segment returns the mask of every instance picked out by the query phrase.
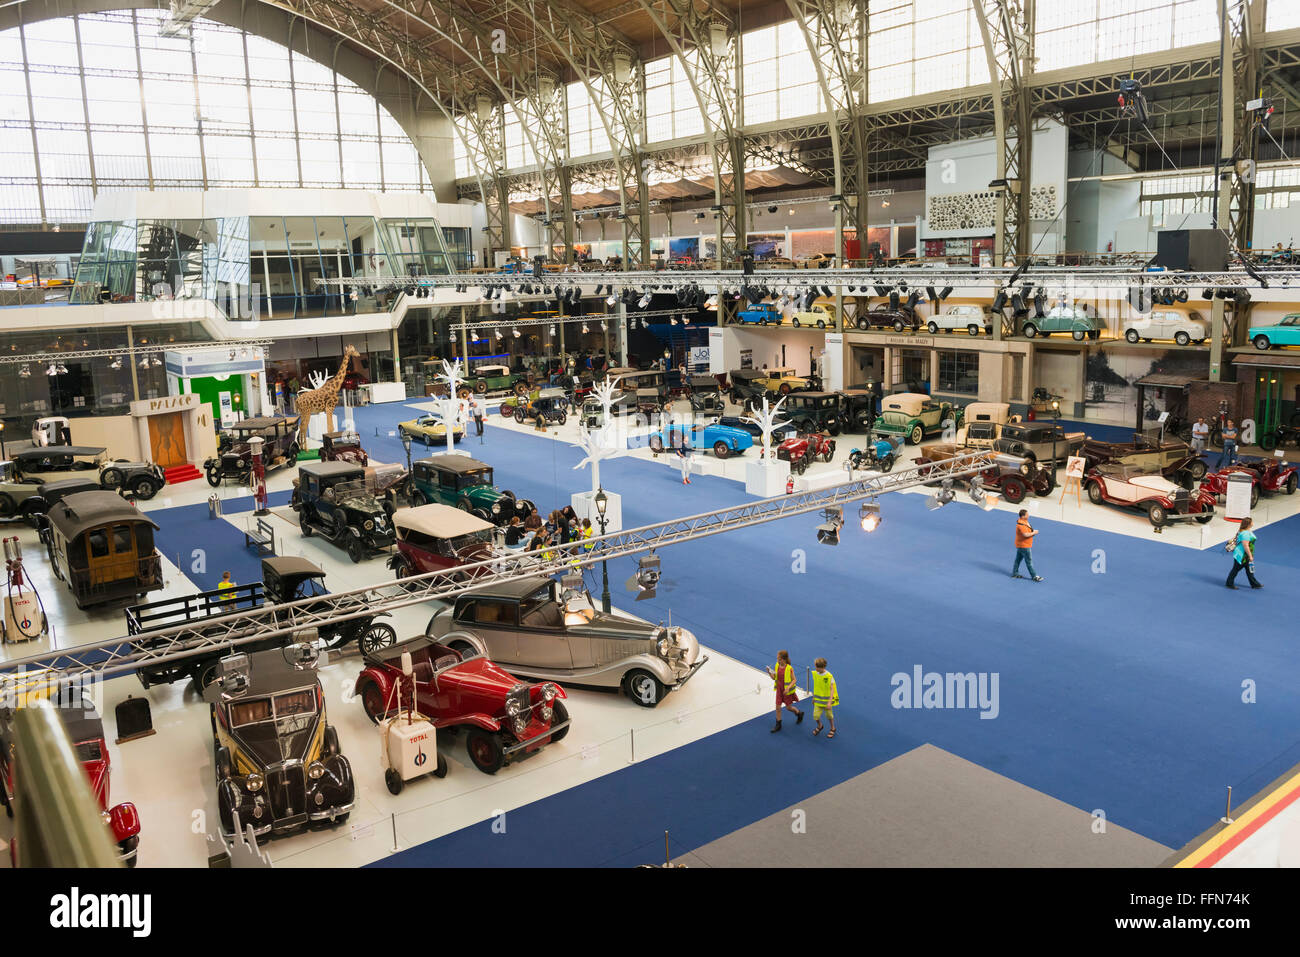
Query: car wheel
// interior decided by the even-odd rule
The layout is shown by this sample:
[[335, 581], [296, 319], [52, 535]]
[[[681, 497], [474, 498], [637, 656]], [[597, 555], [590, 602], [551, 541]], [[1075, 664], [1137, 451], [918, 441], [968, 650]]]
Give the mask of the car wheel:
[[664, 696], [664, 686], [656, 677], [647, 671], [640, 669], [634, 669], [627, 674], [624, 679], [624, 691], [631, 700], [639, 705], [649, 708], [655, 707]]
[[101, 486], [106, 489], [117, 489], [122, 483], [124, 477], [122, 471], [116, 468], [108, 468], [101, 473], [100, 480]]
[[730, 450], [724, 441], [720, 440], [714, 443], [713, 449], [715, 456], [719, 459], [725, 459], [730, 455]]
[[1270, 341], [1267, 336], [1262, 334], [1254, 337], [1252, 343], [1257, 350], [1264, 351], [1268, 350], [1271, 345]]
[[1253, 509], [1257, 506], [1260, 496], [1260, 490], [1258, 485], [1252, 484], [1250, 503], [1250, 508]]
[[447, 775], [449, 768], [446, 758], [442, 754], [437, 754], [436, 766], [432, 773], [435, 778], [443, 778]]
[[429, 500], [423, 491], [417, 489], [411, 492], [409, 497], [411, 501], [412, 507], [416, 507], [427, 504]]
[[979, 335], [980, 331], [980, 327], [975, 324], [970, 324], [967, 328], [968, 334], [971, 336], [975, 336]]
[[879, 463], [879, 470], [882, 472], [889, 472], [892, 470], [895, 460], [894, 456], [891, 454], [887, 454]]
[[835, 442], [828, 442], [826, 448], [823, 458], [826, 463], [831, 462], [834, 456], [835, 450]]
[[664, 447], [662, 439], [660, 435], [653, 435], [649, 437], [648, 445], [654, 455], [656, 455], [662, 452]]
[[778, 391], [780, 395], [784, 396], [788, 395], [791, 391], [791, 386], [787, 383], [782, 383], [779, 388]]
[[0, 493], [0, 518], [7, 518], [12, 516], [16, 510], [16, 506], [12, 497], [6, 493]]
[[1194, 520], [1199, 524], [1204, 525], [1209, 523], [1213, 518], [1213, 513], [1207, 513], [1209, 514], [1199, 515]]
[[1074, 341], [1083, 341], [1086, 336], [1086, 330], [1074, 329], [1071, 334]]
[[215, 466], [210, 466], [206, 471], [206, 478], [209, 485], [213, 487], [218, 487], [221, 483], [221, 474], [219, 469]]
[[464, 660], [478, 653], [472, 644], [464, 640], [452, 641], [448, 646], [459, 655]]
[[1204, 478], [1207, 472], [1207, 466], [1204, 461], [1197, 459], [1189, 465], [1187, 470], [1190, 477], [1195, 481], [1199, 481]]
[[1292, 473], [1288, 478], [1284, 488], [1285, 494], [1290, 495], [1295, 493], [1300, 480], [1296, 473]]
[[201, 695], [217, 678], [219, 661], [216, 659], [201, 662], [195, 669], [191, 677], [192, 683]]
[[566, 423], [567, 419], [567, 412], [561, 410], [556, 420], [558, 424], [562, 426]]
[[1028, 338], [1035, 338], [1039, 333], [1038, 327], [1031, 323], [1026, 323], [1023, 328], [1023, 334]]
[[488, 390], [488, 386], [486, 380], [478, 380], [474, 385], [474, 391], [480, 395], [486, 393]]
[[296, 443], [290, 445], [290, 446], [284, 457], [286, 466], [290, 466], [295, 465], [300, 451]]
[[1154, 528], [1163, 528], [1167, 521], [1167, 514], [1165, 508], [1158, 503], [1153, 503], [1148, 506], [1147, 513], [1150, 522]]
[[522, 408], [516, 407], [514, 414], [514, 417], [517, 423], [522, 424], [525, 422], [525, 415]]
[[1138, 343], [1140, 338], [1140, 337], [1137, 331], [1133, 329], [1130, 329], [1125, 332], [1125, 339], [1130, 343]]
[[1186, 332], [1180, 331], [1175, 334], [1174, 339], [1175, 343], [1180, 346], [1187, 346], [1190, 342], [1190, 337]]
[[796, 315], [796, 317], [792, 317], [792, 325], [796, 328], [800, 328], [800, 322]]
[[1103, 503], [1103, 495], [1099, 483], [1095, 482], [1089, 482], [1086, 487], [1087, 494], [1091, 503], [1095, 505], [1099, 505]]
[[906, 327], [902, 320], [896, 320], [893, 325], [894, 330], [898, 333], [902, 333]]
[[824, 320], [818, 320], [816, 325], [819, 330], [823, 330], [827, 327]]
[[1009, 477], [1002, 483], [1002, 493], [1004, 498], [1011, 504], [1017, 504], [1025, 499], [1027, 492], [1027, 487], [1024, 482], [1015, 477]]
[[937, 323], [933, 321], [930, 321], [927, 326], [928, 331], [933, 335], [937, 334], [939, 330], [939, 327]]
[[[570, 719], [564, 702], [557, 698], [554, 703], [553, 707], [552, 726], [566, 722]], [[570, 728], [566, 726], [551, 736], [549, 744], [556, 744], [563, 740], [567, 735]]]
[[377, 724], [381, 719], [387, 716], [385, 698], [379, 686], [375, 681], [368, 680], [363, 687], [360, 695], [363, 708], [371, 721]]
[[864, 319], [856, 319], [856, 326], [858, 330], [867, 330], [869, 327], [869, 323]]
[[373, 623], [364, 630], [357, 639], [358, 647], [363, 655], [371, 654], [396, 643], [397, 635], [393, 627], [385, 623]]
[[516, 396], [524, 396], [528, 390], [527, 384], [521, 381], [514, 384], [513, 389]]
[[924, 438], [924, 431], [922, 426], [918, 424], [913, 427], [910, 432], [908, 437], [911, 444], [916, 445], [920, 445]]
[[826, 429], [827, 433], [832, 436], [838, 436], [843, 430], [840, 422], [836, 419], [827, 422]]
[[230, 777], [232, 768], [231, 757], [227, 748], [218, 746], [215, 752], [214, 759], [214, 766], [215, 776], [218, 783]]
[[132, 486], [132, 493], [138, 498], [144, 500], [151, 500], [157, 493], [158, 489], [153, 480], [148, 478], [141, 478]]
[[366, 549], [364, 544], [357, 536], [349, 536], [346, 547], [346, 551], [350, 560], [354, 563], [359, 563], [366, 557]]
[[467, 735], [467, 751], [470, 759], [479, 770], [487, 774], [494, 774], [504, 765], [504, 749], [499, 735], [479, 728], [472, 728]]

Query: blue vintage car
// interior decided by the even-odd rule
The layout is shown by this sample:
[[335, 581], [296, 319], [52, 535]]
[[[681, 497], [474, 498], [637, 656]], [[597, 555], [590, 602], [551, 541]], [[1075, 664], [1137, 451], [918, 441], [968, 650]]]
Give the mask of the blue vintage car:
[[670, 425], [649, 437], [649, 446], [656, 455], [667, 448], [676, 449], [684, 446], [689, 450], [711, 449], [718, 458], [723, 459], [752, 447], [754, 441], [750, 433], [742, 429], [713, 423], [689, 425]]
[[769, 303], [756, 303], [749, 306], [737, 314], [738, 322], [746, 324], [773, 325], [781, 325], [783, 321], [783, 313], [776, 305]]
[[1258, 350], [1266, 350], [1274, 346], [1293, 345], [1300, 345], [1300, 313], [1286, 314], [1278, 323], [1273, 325], [1249, 327], [1248, 339]]

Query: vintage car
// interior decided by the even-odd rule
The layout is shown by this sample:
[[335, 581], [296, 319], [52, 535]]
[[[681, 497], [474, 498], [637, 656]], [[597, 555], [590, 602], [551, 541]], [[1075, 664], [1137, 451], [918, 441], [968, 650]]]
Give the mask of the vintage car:
[[927, 436], [942, 433], [946, 423], [951, 422], [955, 430], [962, 425], [962, 410], [954, 408], [950, 403], [934, 400], [928, 395], [917, 393], [897, 393], [885, 397], [882, 401], [882, 411], [875, 422], [874, 431], [886, 435], [903, 435], [910, 444], [920, 444]]
[[622, 689], [629, 699], [644, 707], [655, 707], [668, 693], [684, 686], [707, 661], [695, 636], [685, 629], [654, 624], [637, 619], [600, 613], [582, 594], [563, 591], [558, 583], [540, 576], [488, 586], [457, 598], [454, 605], [436, 611], [425, 630], [428, 637], [472, 660], [471, 655], [485, 655], [512, 673], [541, 680], [563, 679], [568, 684]]
[[[88, 780], [91, 791], [118, 851], [118, 859], [131, 869], [138, 863], [137, 853], [141, 828], [138, 811], [133, 803], [110, 804], [111, 759], [101, 718], [93, 701], [78, 688], [60, 689], [48, 697], [64, 728], [77, 758]], [[0, 712], [0, 803], [4, 804], [7, 815], [13, 817], [16, 766], [13, 757], [13, 708], [6, 705]]]
[[1038, 336], [1049, 337], [1054, 333], [1069, 333], [1076, 342], [1086, 339], [1098, 339], [1105, 325], [1101, 319], [1083, 307], [1058, 304], [1049, 310], [1041, 317], [1029, 316], [1023, 319], [1021, 333], [1029, 339]]
[[722, 459], [741, 453], [753, 446], [754, 440], [749, 431], [716, 423], [698, 424], [670, 424], [649, 436], [648, 445], [655, 456], [667, 449], [676, 449], [684, 447], [689, 450], [700, 450], [711, 449], [717, 458]]
[[512, 373], [507, 365], [483, 364], [474, 367], [466, 376], [465, 382], [475, 393], [483, 394], [491, 391], [512, 390], [517, 394], [523, 394], [528, 390], [527, 376], [521, 373]]
[[28, 448], [12, 453], [10, 471], [14, 481], [37, 483], [56, 481], [63, 478], [81, 477], [81, 473], [93, 472], [97, 476], [102, 465], [105, 448], [61, 445]]
[[871, 433], [877, 415], [878, 397], [873, 388], [851, 387], [840, 390], [838, 394], [841, 398], [841, 412], [842, 430], [847, 432]]
[[702, 413], [722, 412], [725, 408], [725, 401], [723, 397], [721, 388], [716, 378], [710, 375], [690, 375], [686, 383], [689, 404], [693, 412]]
[[369, 465], [368, 455], [362, 447], [358, 433], [350, 430], [327, 432], [322, 435], [322, 444], [319, 454], [320, 461], [343, 462], [364, 467]]
[[1010, 419], [1010, 407], [1008, 403], [995, 403], [975, 402], [967, 405], [963, 412], [963, 427], [958, 434], [958, 441], [969, 448], [992, 448], [1001, 434], [1002, 428]]
[[70, 478], [52, 482], [47, 482], [32, 486], [37, 490], [37, 494], [25, 500], [19, 512], [35, 527], [39, 529], [43, 528], [50, 508], [70, 495], [82, 492], [99, 490], [103, 487], [93, 478]]
[[807, 311], [796, 311], [792, 316], [792, 324], [796, 327], [808, 326], [820, 329], [835, 328], [835, 312], [834, 305], [820, 302], [814, 302]]
[[[428, 413], [411, 420], [401, 422], [398, 427], [399, 437], [422, 441], [427, 447], [436, 443], [446, 444], [446, 426], [443, 418], [440, 414]], [[453, 432], [452, 439], [454, 443], [464, 439], [464, 426], [458, 423]]]
[[992, 448], [996, 451], [1040, 462], [1053, 462], [1064, 464], [1067, 458], [1078, 454], [1086, 439], [1085, 432], [1065, 432], [1061, 426], [1052, 423], [1034, 422], [1006, 422], [1001, 428], [998, 438], [993, 441]]
[[1173, 522], [1193, 521], [1204, 525], [1213, 519], [1216, 495], [1207, 490], [1189, 490], [1142, 466], [1117, 462], [1107, 462], [1087, 471], [1083, 481], [1084, 488], [1092, 504], [1106, 503], [1145, 511], [1152, 526], [1158, 530]]
[[1196, 311], [1186, 312], [1157, 309], [1124, 324], [1124, 337], [1129, 343], [1150, 342], [1155, 339], [1171, 339], [1181, 347], [1191, 343], [1202, 344], [1210, 335], [1208, 325]]
[[[580, 419], [581, 426], [588, 430], [603, 428], [605, 424], [604, 415], [604, 407], [598, 399], [589, 397], [583, 401], [581, 408]], [[610, 406], [610, 415], [615, 417], [638, 413], [637, 397], [633, 394], [623, 393], [613, 397]]]
[[1300, 467], [1276, 459], [1258, 458], [1240, 458], [1237, 463], [1204, 475], [1200, 487], [1218, 497], [1226, 496], [1229, 484], [1229, 477], [1234, 473], [1247, 475], [1251, 479], [1252, 487], [1250, 504], [1253, 509], [1259, 500], [1260, 492], [1294, 494], [1300, 481]]
[[[994, 464], [977, 473], [984, 488], [1000, 491], [1005, 500], [1012, 504], [1017, 504], [1024, 500], [1031, 491], [1039, 497], [1049, 495], [1056, 487], [1055, 468], [1026, 458], [1004, 454], [994, 456]], [[961, 455], [970, 454], [971, 450], [961, 446], [949, 444], [936, 444], [922, 450], [921, 455], [915, 459], [921, 475], [927, 475], [930, 466]], [[969, 476], [961, 480], [968, 484], [973, 480]]]
[[1088, 438], [1083, 444], [1079, 453], [1083, 456], [1089, 469], [1104, 463], [1120, 462], [1141, 467], [1148, 472], [1159, 473], [1176, 481], [1198, 481], [1205, 476], [1208, 467], [1200, 455], [1185, 442], [1174, 437], [1156, 441], [1141, 433], [1135, 433], [1132, 443], [1112, 443]]
[[138, 499], [151, 500], [166, 484], [165, 474], [161, 468], [151, 463], [137, 462], [121, 459], [115, 459], [105, 464], [98, 475], [101, 487], [112, 490], [120, 490]]
[[729, 376], [731, 401], [749, 410], [755, 406], [761, 407], [762, 398], [769, 393], [765, 382], [766, 372], [762, 370], [749, 369], [731, 370]]
[[848, 461], [850, 470], [873, 470], [883, 472], [891, 471], [898, 456], [899, 450], [904, 443], [904, 437], [900, 436], [890, 439], [879, 437], [873, 434], [864, 448], [851, 449]]
[[460, 565], [476, 563], [491, 558], [493, 553], [492, 524], [461, 509], [437, 503], [397, 510], [393, 517], [398, 549], [386, 564], [394, 570], [397, 579], [453, 568]]
[[1251, 326], [1248, 331], [1247, 338], [1256, 349], [1263, 351], [1275, 346], [1300, 345], [1300, 313], [1292, 313], [1286, 315], [1275, 324], [1269, 325]]
[[777, 447], [776, 456], [779, 460], [789, 462], [791, 470], [800, 475], [819, 458], [826, 462], [831, 462], [835, 451], [835, 442], [819, 432], [801, 432], [794, 437], [786, 439]]
[[761, 382], [769, 392], [786, 395], [794, 391], [802, 391], [815, 389], [820, 387], [820, 381], [815, 375], [803, 376], [798, 375], [792, 367], [778, 367], [763, 370], [765, 377], [755, 381]]
[[[1300, 447], [1300, 424], [1294, 423], [1294, 413], [1292, 424], [1280, 424], [1274, 428], [1260, 433], [1258, 439], [1259, 447], [1265, 451], [1273, 451], [1282, 446], [1293, 445]], [[1221, 433], [1217, 425], [1211, 425], [1210, 445], [1221, 446], [1222, 442]]]
[[888, 302], [882, 302], [856, 316], [855, 325], [860, 330], [866, 330], [870, 328], [891, 328], [896, 332], [902, 332], [909, 329], [913, 331], [919, 329], [920, 323], [915, 311], [904, 303], [893, 309]]
[[[480, 771], [492, 775], [512, 761], [538, 752], [547, 745], [558, 743], [567, 735], [570, 723], [563, 689], [552, 681], [531, 684], [519, 680], [478, 652], [465, 639], [458, 650], [434, 637], [419, 636], [366, 656], [354, 689], [367, 715], [376, 722], [404, 707], [413, 708], [433, 723], [438, 730], [465, 731], [467, 756]], [[477, 608], [478, 592], [457, 597], [455, 608], [468, 608], [474, 621], [499, 623], [502, 619], [488, 619], [489, 612], [503, 612], [501, 606], [484, 599], [482, 619], [471, 610]], [[403, 657], [409, 654], [414, 681], [404, 680]], [[513, 665], [518, 659], [513, 654], [508, 659]]]
[[283, 648], [231, 655], [221, 660], [217, 679], [203, 692], [211, 713], [218, 806], [222, 832], [228, 840], [234, 833], [237, 812], [241, 831], [251, 824], [256, 837], [274, 836], [308, 827], [326, 827], [346, 822], [354, 805], [355, 789], [350, 762], [341, 752], [336, 730], [328, 723], [325, 696], [317, 676], [315, 653], [305, 645], [288, 645]]
[[780, 308], [774, 304], [768, 303], [755, 303], [738, 312], [736, 318], [737, 322], [742, 324], [779, 325], [783, 324], [783, 314]]
[[[748, 416], [724, 416], [719, 417], [717, 421], [719, 425], [742, 430], [748, 432], [756, 445], [761, 443], [762, 429], [756, 421]], [[773, 429], [771, 435], [771, 441], [776, 444], [796, 435], [798, 430], [791, 424], [787, 422], [781, 422]]]
[[983, 332], [991, 335], [994, 322], [1001, 322], [1000, 318], [995, 316], [988, 306], [973, 304], [953, 304], [947, 306], [943, 311], [935, 314], [927, 321], [927, 329], [932, 334], [936, 334], [941, 330], [947, 333], [957, 330], [965, 330], [970, 336], [976, 336]]
[[51, 507], [41, 531], [55, 576], [68, 584], [78, 608], [82, 609], [126, 599], [137, 599], [150, 591], [164, 587], [160, 557], [154, 546], [154, 532], [158, 527], [154, 521], [115, 492], [100, 490], [70, 494]]
[[462, 455], [442, 455], [416, 460], [412, 466], [409, 494], [413, 505], [436, 503], [457, 507], [495, 525], [507, 525], [515, 515], [524, 520], [535, 511], [535, 506], [529, 499], [518, 499], [513, 492], [495, 488], [492, 466]]
[[300, 467], [299, 482], [290, 505], [297, 511], [302, 535], [306, 538], [318, 533], [337, 546], [344, 548], [352, 562], [360, 562], [371, 553], [391, 546], [395, 540], [390, 520], [381, 500], [366, 487], [365, 472], [361, 467], [342, 462], [309, 462]]
[[[40, 502], [40, 489], [43, 483], [38, 480], [23, 481], [17, 477], [17, 468], [11, 460], [2, 460], [0, 464], [0, 520], [17, 516], [25, 518], [35, 514], [43, 514], [48, 508], [49, 502]], [[98, 487], [98, 482], [94, 481], [88, 487]]]
[[241, 420], [234, 423], [218, 437], [218, 455], [204, 461], [204, 469], [208, 483], [215, 488], [226, 479], [235, 478], [241, 485], [248, 482], [252, 469], [252, 452], [249, 440], [255, 435], [263, 438], [262, 461], [268, 470], [277, 465], [294, 465], [300, 450], [297, 439], [300, 418], [296, 415], [280, 417], [260, 417]]
[[[166, 638], [151, 638], [149, 634], [180, 625], [211, 624], [215, 634], [230, 626], [221, 619], [228, 615], [328, 595], [323, 569], [303, 557], [274, 556], [261, 559], [261, 580], [132, 606], [126, 609], [127, 634], [139, 637], [138, 645], [146, 650], [165, 647]], [[316, 637], [329, 649], [338, 649], [354, 641], [363, 652], [393, 644], [397, 640], [394, 627], [377, 619], [391, 617], [386, 611], [369, 616], [315, 623]], [[219, 662], [230, 650], [222, 648], [189, 656], [148, 664], [136, 670], [143, 688], [189, 679], [200, 693], [216, 678]], [[281, 647], [295, 639], [287, 632], [239, 646], [243, 653]], [[324, 602], [300, 606], [295, 613], [309, 612], [325, 607]], [[291, 611], [276, 609], [275, 620], [291, 621]]]
[[826, 432], [833, 436], [838, 435], [845, 428], [845, 419], [841, 396], [836, 393], [806, 391], [793, 393], [787, 396], [782, 407], [782, 413], [796, 428], [800, 432]]
[[530, 393], [526, 400], [521, 396], [515, 407], [514, 416], [516, 422], [523, 423], [528, 420], [541, 420], [546, 423], [565, 424], [568, 416], [568, 397], [562, 388], [548, 387]]

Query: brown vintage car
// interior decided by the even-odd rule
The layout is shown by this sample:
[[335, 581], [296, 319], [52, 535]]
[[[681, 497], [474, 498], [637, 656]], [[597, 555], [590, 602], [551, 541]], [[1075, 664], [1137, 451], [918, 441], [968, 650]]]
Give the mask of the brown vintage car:
[[369, 464], [368, 455], [362, 447], [358, 433], [350, 430], [325, 433], [322, 437], [322, 445], [319, 458], [323, 461], [337, 461], [346, 462], [364, 467]]
[[[1035, 460], [1001, 453], [995, 456], [994, 464], [978, 473], [983, 487], [999, 490], [1008, 503], [1018, 504], [1031, 492], [1040, 497], [1049, 495], [1056, 487], [1055, 466], [1041, 465]], [[925, 475], [925, 468], [951, 458], [981, 450], [949, 444], [936, 444], [920, 449], [920, 455], [913, 460]], [[962, 480], [969, 483], [970, 477]]]
[[1112, 443], [1088, 438], [1083, 444], [1078, 454], [1084, 457], [1089, 471], [1103, 464], [1119, 464], [1139, 467], [1145, 474], [1158, 473], [1175, 481], [1200, 481], [1207, 472], [1207, 465], [1187, 443], [1175, 438], [1155, 439], [1141, 433], [1135, 433], [1131, 443]]

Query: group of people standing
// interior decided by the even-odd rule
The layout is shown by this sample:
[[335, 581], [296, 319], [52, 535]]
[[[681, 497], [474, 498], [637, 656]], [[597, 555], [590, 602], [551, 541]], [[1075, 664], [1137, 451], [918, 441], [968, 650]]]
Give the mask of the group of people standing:
[[577, 541], [583, 541], [586, 549], [594, 547], [589, 543], [595, 533], [590, 518], [579, 519], [572, 506], [566, 506], [562, 509], [552, 511], [544, 522], [536, 511], [523, 520], [516, 514], [505, 529], [505, 546], [514, 550], [541, 551], [543, 560], [549, 560], [552, 556], [551, 547], [565, 545]]

